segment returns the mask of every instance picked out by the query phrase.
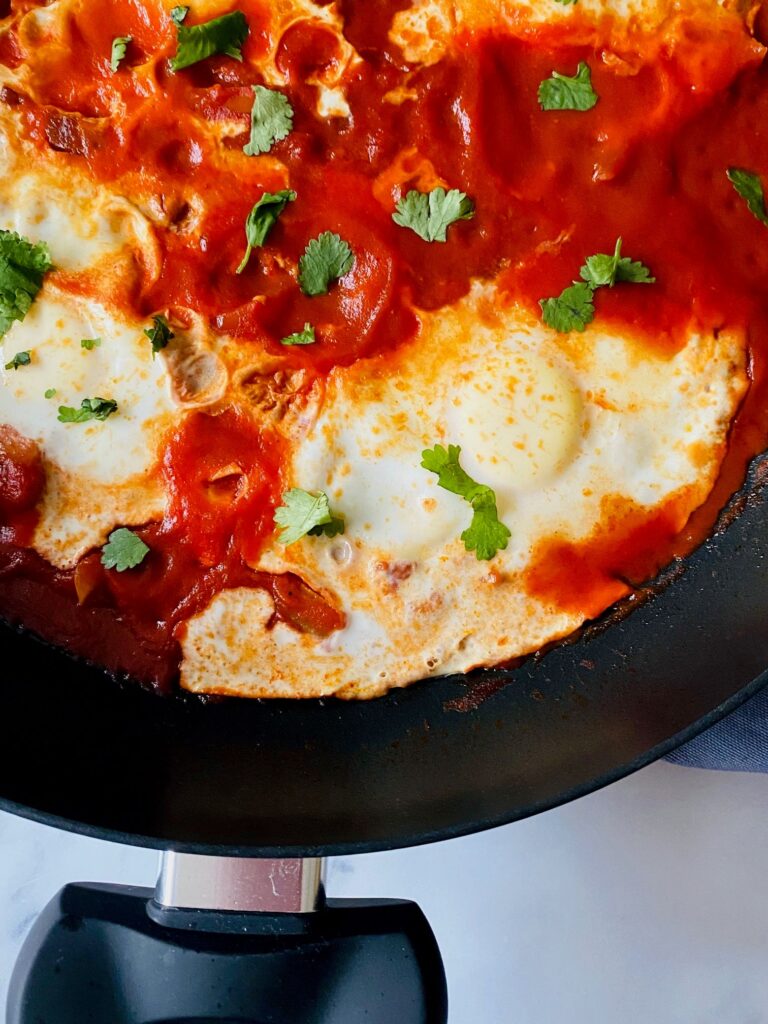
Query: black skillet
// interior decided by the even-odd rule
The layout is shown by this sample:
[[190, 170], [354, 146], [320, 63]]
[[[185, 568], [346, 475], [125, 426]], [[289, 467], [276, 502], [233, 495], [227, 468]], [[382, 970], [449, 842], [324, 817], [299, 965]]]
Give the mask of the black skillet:
[[[732, 521], [682, 564], [673, 581], [625, 616], [616, 616], [515, 669], [424, 682], [371, 703], [204, 701], [185, 698], [159, 698], [131, 686], [121, 687], [29, 638], [4, 629], [0, 634], [3, 709], [0, 742], [0, 807], [37, 820], [112, 841], [204, 854], [293, 858], [389, 849], [448, 838], [519, 819], [589, 792], [652, 761], [736, 707], [765, 683], [768, 661], [768, 501], [760, 485], [766, 464], [757, 462], [744, 491], [732, 502]], [[413, 1020], [444, 1020], [439, 1006]]]

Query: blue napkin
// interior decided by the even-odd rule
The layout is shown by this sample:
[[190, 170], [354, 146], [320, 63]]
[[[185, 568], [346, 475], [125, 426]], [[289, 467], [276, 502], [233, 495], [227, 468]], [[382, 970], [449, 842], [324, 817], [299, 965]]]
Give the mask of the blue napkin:
[[694, 739], [668, 755], [667, 760], [678, 765], [729, 771], [768, 772], [768, 689], [763, 689], [734, 712]]

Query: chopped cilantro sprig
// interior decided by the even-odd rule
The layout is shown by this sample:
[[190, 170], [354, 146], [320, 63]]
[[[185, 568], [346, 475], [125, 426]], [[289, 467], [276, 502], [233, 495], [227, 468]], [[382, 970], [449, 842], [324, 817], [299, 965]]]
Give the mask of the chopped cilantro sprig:
[[153, 360], [158, 352], [166, 348], [171, 340], [175, 339], [175, 335], [170, 326], [166, 318], [161, 314], [157, 314], [152, 317], [153, 322], [152, 326], [144, 329], [144, 333], [151, 342]]
[[759, 176], [753, 172], [741, 168], [731, 167], [726, 172], [728, 178], [737, 193], [745, 202], [750, 212], [763, 224], [768, 225], [768, 214], [766, 207], [763, 186]]
[[117, 72], [121, 63], [126, 56], [128, 47], [133, 41], [132, 35], [120, 36], [114, 38], [112, 43], [111, 52], [110, 67], [113, 73]]
[[279, 340], [281, 344], [287, 346], [301, 346], [313, 344], [317, 341], [315, 328], [311, 324], [307, 322], [302, 330], [288, 335]]
[[177, 24], [178, 43], [176, 55], [172, 59], [170, 63], [172, 71], [177, 72], [217, 54], [226, 55], [242, 62], [242, 47], [248, 37], [249, 27], [245, 15], [240, 11], [235, 11], [200, 24], [188, 26], [176, 17], [172, 18]]
[[648, 267], [640, 262], [621, 255], [622, 238], [618, 237], [613, 254], [599, 253], [589, 257], [580, 269], [581, 281], [575, 281], [557, 296], [540, 300], [543, 322], [559, 332], [584, 331], [595, 315], [594, 292], [601, 287], [612, 287], [618, 283], [653, 284], [655, 280]]
[[299, 262], [299, 285], [306, 296], [315, 296], [327, 293], [331, 284], [349, 272], [354, 265], [355, 259], [350, 246], [337, 234], [327, 231], [309, 242]]
[[448, 444], [448, 449], [437, 443], [434, 448], [423, 451], [421, 466], [438, 476], [438, 486], [464, 498], [473, 508], [472, 520], [468, 528], [462, 532], [461, 537], [467, 551], [474, 551], [478, 560], [491, 560], [499, 550], [506, 549], [511, 532], [498, 518], [495, 492], [489, 486], [477, 483], [461, 466], [459, 459], [462, 447]]
[[282, 494], [284, 505], [277, 508], [274, 515], [274, 521], [281, 529], [278, 540], [284, 545], [291, 545], [307, 535], [318, 536], [323, 534], [329, 537], [344, 533], [345, 527], [344, 519], [331, 511], [329, 500], [324, 492], [312, 493], [296, 487]]
[[276, 142], [283, 140], [292, 130], [294, 113], [291, 104], [281, 92], [258, 85], [253, 86], [254, 99], [251, 114], [250, 140], [242, 149], [247, 156], [255, 156], [268, 153]]
[[288, 203], [296, 200], [296, 193], [292, 190], [282, 190], [276, 193], [265, 192], [251, 210], [246, 220], [245, 229], [247, 244], [245, 255], [237, 270], [237, 274], [241, 274], [246, 268], [254, 248], [262, 246]]
[[17, 370], [22, 366], [30, 365], [31, 361], [31, 352], [27, 350], [16, 353], [10, 361], [6, 363], [4, 368], [8, 371], [13, 370]]
[[117, 401], [96, 397], [83, 399], [79, 409], [65, 406], [60, 406], [58, 410], [58, 420], [63, 423], [80, 423], [92, 420], [104, 421], [118, 410]]
[[538, 98], [541, 109], [546, 111], [559, 110], [567, 110], [586, 111], [594, 107], [598, 101], [599, 97], [592, 87], [590, 67], [582, 60], [578, 66], [576, 75], [571, 77], [554, 70], [550, 77], [541, 82], [538, 91]]
[[136, 533], [123, 527], [112, 532], [102, 550], [101, 563], [106, 569], [114, 569], [118, 572], [123, 572], [129, 569], [135, 568], [143, 562], [150, 549]]
[[8, 331], [14, 321], [23, 321], [42, 286], [44, 276], [52, 267], [49, 249], [45, 243], [34, 243], [12, 231], [0, 230], [0, 338]]
[[594, 289], [605, 286], [612, 287], [619, 282], [649, 284], [655, 282], [655, 278], [651, 276], [649, 268], [640, 262], [621, 255], [622, 238], [618, 236], [613, 254], [607, 254], [601, 253], [588, 257], [580, 271], [580, 277]]
[[564, 289], [559, 296], [540, 300], [543, 321], [549, 326], [561, 333], [567, 333], [574, 330], [579, 331], [584, 331], [586, 327], [594, 318], [593, 289], [590, 285], [582, 282], [575, 282], [570, 286]]
[[456, 188], [447, 191], [439, 186], [426, 194], [412, 189], [398, 201], [393, 219], [396, 224], [410, 229], [427, 242], [446, 242], [447, 238], [446, 232], [448, 227], [459, 220], [468, 220], [475, 216], [474, 202]]

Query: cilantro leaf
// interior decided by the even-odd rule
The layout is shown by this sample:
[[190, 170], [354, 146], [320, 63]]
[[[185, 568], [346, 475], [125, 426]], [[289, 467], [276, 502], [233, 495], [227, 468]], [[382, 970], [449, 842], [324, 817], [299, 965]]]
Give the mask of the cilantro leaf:
[[48, 247], [45, 243], [35, 244], [14, 232], [0, 230], [0, 338], [8, 331], [14, 321], [23, 321], [42, 285], [44, 274], [53, 268]]
[[422, 467], [438, 475], [438, 485], [444, 489], [461, 496], [470, 502], [476, 491], [485, 486], [477, 484], [461, 466], [459, 460], [461, 446], [449, 444], [448, 449], [437, 443], [433, 449], [428, 449], [422, 452]]
[[101, 338], [94, 338], [92, 339], [81, 339], [80, 345], [82, 349], [92, 351], [93, 349], [101, 346], [102, 342]]
[[325, 295], [333, 282], [349, 273], [355, 263], [354, 254], [345, 241], [332, 231], [324, 231], [308, 244], [299, 262], [299, 286], [305, 295]]
[[159, 314], [152, 317], [154, 326], [144, 329], [144, 333], [151, 341], [153, 360], [158, 352], [167, 347], [168, 343], [175, 338], [175, 334], [171, 329], [167, 319]]
[[458, 189], [452, 189], [447, 192], [439, 187], [426, 194], [412, 190], [398, 201], [395, 212], [392, 216], [395, 223], [412, 230], [427, 242], [446, 242], [446, 229], [456, 221], [474, 218], [475, 213], [474, 202]]
[[237, 274], [241, 274], [246, 268], [254, 247], [261, 247], [275, 224], [288, 203], [296, 200], [296, 193], [292, 190], [282, 190], [276, 193], [265, 192], [253, 207], [246, 220], [245, 228], [247, 247], [245, 255], [237, 270]]
[[538, 91], [538, 99], [542, 110], [571, 110], [586, 111], [594, 107], [598, 100], [598, 96], [592, 88], [590, 67], [582, 60], [578, 66], [576, 76], [572, 78], [553, 70], [551, 77], [541, 82]]
[[48, 388], [44, 393], [45, 399], [50, 399], [55, 396], [57, 392], [57, 388]]
[[486, 485], [477, 483], [461, 466], [459, 460], [461, 449], [458, 445], [448, 445], [448, 449], [437, 443], [434, 448], [423, 451], [421, 466], [437, 475], [439, 486], [462, 497], [472, 506], [473, 516], [469, 527], [461, 533], [461, 538], [467, 551], [475, 551], [478, 560], [491, 560], [499, 550], [506, 549], [511, 532], [499, 519], [494, 491]]
[[549, 326], [562, 333], [566, 333], [573, 330], [584, 331], [586, 327], [594, 318], [593, 289], [589, 284], [575, 281], [572, 285], [563, 290], [559, 296], [540, 300], [543, 321]]
[[305, 323], [303, 330], [299, 332], [293, 333], [281, 339], [280, 343], [287, 346], [302, 345], [307, 345], [315, 343], [317, 341], [315, 329], [310, 323]]
[[345, 521], [343, 517], [331, 514], [330, 522], [317, 525], [308, 532], [310, 536], [324, 536], [332, 538], [338, 535], [343, 535], [345, 531]]
[[25, 366], [31, 363], [31, 351], [21, 351], [16, 354], [11, 361], [5, 364], [5, 369], [9, 371], [12, 370], [18, 370], [21, 366]]
[[611, 287], [620, 282], [647, 284], [656, 282], [648, 267], [640, 262], [621, 256], [622, 238], [618, 237], [613, 254], [598, 253], [587, 258], [580, 270], [581, 281], [575, 281], [558, 296], [540, 300], [543, 321], [558, 332], [583, 331], [594, 318], [594, 292], [601, 287]]
[[294, 111], [289, 101], [281, 92], [258, 85], [253, 86], [254, 98], [251, 114], [250, 140], [243, 148], [245, 155], [252, 156], [268, 153], [275, 142], [283, 140], [292, 131]]
[[495, 494], [489, 487], [486, 493], [477, 496], [472, 500], [473, 517], [469, 527], [460, 535], [467, 551], [475, 551], [478, 560], [489, 560], [494, 557], [498, 550], [505, 550], [512, 532], [499, 520]]
[[731, 167], [726, 172], [729, 180], [740, 197], [744, 199], [749, 210], [754, 216], [764, 224], [768, 225], [768, 213], [766, 209], [763, 187], [759, 176], [747, 170]]
[[580, 277], [594, 289], [604, 286], [612, 287], [617, 283], [623, 282], [634, 283], [655, 283], [655, 278], [651, 276], [649, 268], [638, 261], [634, 261], [627, 257], [621, 257], [622, 238], [618, 237], [613, 255], [601, 253], [588, 257], [580, 271]]
[[287, 546], [294, 543], [306, 535], [316, 535], [326, 534], [329, 538], [345, 531], [344, 519], [332, 513], [327, 495], [323, 492], [312, 493], [298, 488], [294, 488], [282, 494], [284, 504], [275, 510], [274, 521], [281, 529], [278, 541]]
[[96, 419], [102, 421], [106, 420], [109, 416], [116, 412], [118, 408], [117, 403], [113, 400], [97, 397], [83, 399], [79, 409], [64, 406], [60, 406], [58, 410], [58, 420], [63, 423], [80, 423]]
[[556, 0], [556, 2], [557, 2], [563, 5], [563, 6], [574, 5], [579, 1], [577, 0]]
[[[172, 8], [170, 12], [170, 17], [177, 25], [181, 25], [185, 20], [190, 10], [189, 6], [179, 5]], [[567, 2], [567, 0], [561, 0], [561, 2]]]
[[216, 54], [224, 54], [242, 62], [241, 49], [250, 31], [245, 15], [240, 11], [235, 11], [204, 23], [188, 27], [176, 19], [178, 40], [177, 52], [170, 62], [171, 69], [175, 72], [189, 67]]
[[131, 35], [115, 37], [112, 42], [110, 66], [113, 73], [117, 72], [120, 64], [126, 55], [128, 47], [133, 40]]
[[137, 567], [144, 560], [150, 549], [135, 532], [123, 527], [114, 531], [109, 535], [108, 542], [102, 549], [101, 564], [108, 569], [115, 569], [118, 573]]

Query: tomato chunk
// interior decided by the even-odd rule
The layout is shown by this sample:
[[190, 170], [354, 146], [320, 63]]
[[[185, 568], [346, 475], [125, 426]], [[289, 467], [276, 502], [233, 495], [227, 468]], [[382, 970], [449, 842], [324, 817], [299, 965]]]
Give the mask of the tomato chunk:
[[263, 537], [274, 529], [273, 516], [279, 495], [278, 443], [267, 430], [255, 424], [247, 414], [237, 409], [231, 409], [219, 415], [199, 413], [189, 417], [171, 437], [165, 453], [163, 469], [170, 495], [169, 525], [185, 537], [203, 564], [212, 565], [225, 560], [233, 547], [238, 549], [246, 560], [259, 551]]
[[0, 424], [0, 518], [6, 518], [26, 511], [36, 505], [42, 494], [45, 483], [45, 474], [40, 451], [36, 443], [24, 437], [11, 426]]

